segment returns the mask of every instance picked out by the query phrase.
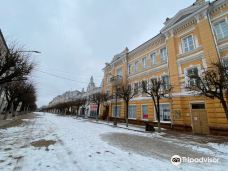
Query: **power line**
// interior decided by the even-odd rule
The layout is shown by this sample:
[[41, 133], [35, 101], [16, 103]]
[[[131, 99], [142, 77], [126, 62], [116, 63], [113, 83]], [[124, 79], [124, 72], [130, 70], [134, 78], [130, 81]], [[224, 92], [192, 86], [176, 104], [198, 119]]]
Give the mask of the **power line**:
[[62, 79], [75, 82], [85, 84], [89, 83], [88, 82], [84, 82], [76, 80], [62, 76], [55, 74], [44, 71], [39, 70], [37, 69], [33, 69], [37, 71], [51, 76]]

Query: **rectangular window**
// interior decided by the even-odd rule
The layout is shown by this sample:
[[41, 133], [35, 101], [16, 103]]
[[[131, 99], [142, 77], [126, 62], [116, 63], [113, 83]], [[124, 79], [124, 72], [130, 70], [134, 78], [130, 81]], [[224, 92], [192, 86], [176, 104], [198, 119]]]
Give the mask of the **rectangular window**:
[[171, 114], [170, 108], [170, 104], [160, 104], [160, 121], [170, 121], [171, 120], [170, 117], [170, 112]]
[[190, 35], [182, 39], [182, 48], [183, 52], [187, 52], [191, 51], [195, 49], [194, 39], [192, 35]]
[[145, 80], [141, 82], [141, 86], [143, 89], [143, 82], [144, 82], [146, 90], [147, 88], [148, 90], [148, 84], [147, 80]]
[[117, 76], [122, 76], [122, 68], [118, 68], [117, 71]]
[[[115, 104], [112, 108], [113, 109], [112, 112], [113, 117], [120, 117], [120, 106], [117, 106], [116, 108]], [[116, 110], [116, 109], [117, 109], [118, 110]], [[117, 111], [117, 114], [116, 112]]]
[[146, 105], [142, 105], [142, 119], [148, 119], [148, 106]]
[[128, 73], [130, 76], [131, 72], [131, 64], [129, 64], [128, 67]]
[[195, 76], [198, 76], [198, 68], [197, 67], [193, 67], [187, 70], [187, 75], [188, 79], [189, 83], [188, 81], [189, 86], [192, 86], [197, 84], [197, 79], [193, 77]]
[[222, 61], [225, 67], [228, 67], [228, 58], [223, 58]]
[[165, 48], [167, 47], [163, 48], [160, 50], [161, 58], [162, 63], [167, 62], [167, 48]]
[[163, 87], [165, 90], [169, 88], [169, 76], [167, 75], [163, 76], [162, 77]]
[[214, 28], [217, 39], [220, 40], [228, 37], [228, 23], [224, 20], [223, 20], [219, 22], [215, 24], [214, 23]]
[[145, 56], [142, 60], [143, 67], [145, 70], [146, 66], [146, 58]]
[[157, 53], [153, 53], [149, 56], [151, 56], [151, 60], [153, 66], [154, 65], [157, 63], [156, 54]]
[[191, 104], [192, 108], [193, 109], [205, 109], [205, 104], [203, 103], [193, 103]]
[[134, 92], [137, 93], [138, 93], [139, 85], [138, 83], [134, 83]]
[[131, 105], [130, 104], [129, 109], [128, 113], [129, 111], [128, 118], [132, 119], [136, 119], [136, 106], [135, 105]]
[[139, 62], [137, 60], [135, 63], [135, 73], [138, 72], [139, 66]]

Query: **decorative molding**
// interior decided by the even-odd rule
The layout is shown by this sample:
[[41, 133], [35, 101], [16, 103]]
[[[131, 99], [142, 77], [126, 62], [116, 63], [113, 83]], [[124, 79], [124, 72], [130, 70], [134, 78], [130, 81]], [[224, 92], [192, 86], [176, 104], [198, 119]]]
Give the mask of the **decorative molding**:
[[201, 59], [205, 56], [204, 55], [203, 51], [200, 51], [200, 52], [184, 57], [183, 57], [177, 60], [177, 64], [181, 64], [192, 61], [197, 59]]

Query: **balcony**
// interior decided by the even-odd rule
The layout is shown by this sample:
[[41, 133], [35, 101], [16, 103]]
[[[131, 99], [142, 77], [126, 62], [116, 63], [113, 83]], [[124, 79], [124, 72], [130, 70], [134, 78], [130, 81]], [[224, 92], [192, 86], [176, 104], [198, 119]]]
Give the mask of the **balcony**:
[[122, 76], [116, 75], [118, 76], [114, 76], [110, 78], [110, 83], [114, 86], [116, 86], [122, 84], [122, 79], [123, 81]]

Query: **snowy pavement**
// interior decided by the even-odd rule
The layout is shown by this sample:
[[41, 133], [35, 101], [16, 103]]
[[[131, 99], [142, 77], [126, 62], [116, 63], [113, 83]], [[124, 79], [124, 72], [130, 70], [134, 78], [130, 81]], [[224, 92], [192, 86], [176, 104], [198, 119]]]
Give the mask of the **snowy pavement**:
[[[65, 171], [75, 171], [79, 170], [86, 171], [100, 171], [130, 170], [134, 171], [147, 170], [197, 170], [212, 170], [220, 171], [228, 169], [228, 145], [224, 144], [212, 143], [202, 144], [192, 141], [187, 142], [182, 139], [169, 138], [156, 133], [141, 133], [121, 128], [117, 128], [107, 125], [93, 123], [87, 120], [68, 117], [58, 116], [53, 114], [43, 113], [36, 113], [37, 117], [27, 120], [21, 126], [5, 129], [0, 129], [0, 170], [7, 171], [15, 170], [32, 171], [50, 171], [54, 170]], [[181, 163], [178, 167], [171, 164], [170, 160], [171, 156], [176, 154], [182, 155], [190, 155], [184, 157], [215, 157], [219, 159], [219, 163]], [[52, 142], [52, 145], [41, 147], [33, 145], [40, 140], [46, 140]]]

